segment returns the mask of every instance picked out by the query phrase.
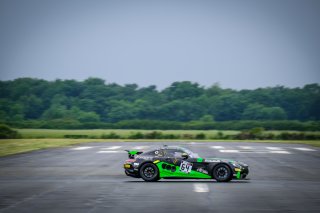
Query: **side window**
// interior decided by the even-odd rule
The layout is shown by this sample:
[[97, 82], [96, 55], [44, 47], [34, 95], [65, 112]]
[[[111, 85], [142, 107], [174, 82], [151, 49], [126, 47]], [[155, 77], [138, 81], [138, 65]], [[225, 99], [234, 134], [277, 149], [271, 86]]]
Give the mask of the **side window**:
[[161, 150], [155, 150], [151, 151], [145, 152], [142, 154], [141, 155], [147, 156], [158, 157], [156, 156], [160, 157], [163, 156], [163, 151]]
[[158, 154], [155, 155], [158, 157], [163, 157], [164, 155], [164, 151], [161, 149], [156, 151], [158, 151]]
[[179, 150], [173, 149], [166, 149], [168, 150], [164, 150], [165, 154], [166, 157], [181, 158], [182, 156], [182, 154], [183, 152]]
[[149, 152], [145, 152], [140, 155], [147, 156], [154, 156], [155, 155], [154, 151], [147, 151]]
[[184, 152], [180, 151], [176, 151], [174, 154], [174, 157], [177, 158], [182, 158], [182, 153]]

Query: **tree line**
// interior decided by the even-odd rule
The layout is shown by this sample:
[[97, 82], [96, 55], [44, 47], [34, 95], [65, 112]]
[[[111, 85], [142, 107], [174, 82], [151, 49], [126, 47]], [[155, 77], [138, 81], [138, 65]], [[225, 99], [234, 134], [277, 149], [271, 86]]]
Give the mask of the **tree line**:
[[140, 87], [136, 84], [121, 85], [114, 83], [106, 83], [103, 79], [95, 78], [89, 78], [83, 81], [69, 80], [62, 80], [48, 81], [40, 79], [26, 78], [21, 78], [10, 81], [0, 81], [0, 122], [10, 124], [20, 125], [27, 124], [59, 124], [65, 122], [81, 125], [86, 124], [113, 124], [130, 121], [155, 121], [185, 123], [192, 123], [197, 122], [214, 124], [215, 123], [233, 121], [240, 122], [249, 120], [262, 122], [279, 121], [314, 122], [317, 126], [320, 119], [320, 84], [310, 84], [296, 88], [289, 88], [281, 86], [262, 88], [251, 90], [242, 90], [224, 89], [217, 84], [207, 87], [189, 81], [175, 82], [163, 90], [157, 90], [156, 86]]

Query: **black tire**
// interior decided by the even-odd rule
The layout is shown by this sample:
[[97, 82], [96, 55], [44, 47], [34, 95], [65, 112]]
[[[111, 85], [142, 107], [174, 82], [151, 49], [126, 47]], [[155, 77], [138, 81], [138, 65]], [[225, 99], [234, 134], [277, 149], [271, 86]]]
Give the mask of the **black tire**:
[[142, 166], [140, 169], [140, 175], [142, 179], [148, 182], [151, 182], [159, 180], [159, 171], [157, 167], [157, 166], [152, 163], [147, 163], [143, 165]]
[[217, 182], [227, 182], [231, 180], [232, 178], [232, 172], [229, 166], [228, 166], [224, 164], [220, 164], [216, 166], [213, 171], [213, 178], [216, 179]]

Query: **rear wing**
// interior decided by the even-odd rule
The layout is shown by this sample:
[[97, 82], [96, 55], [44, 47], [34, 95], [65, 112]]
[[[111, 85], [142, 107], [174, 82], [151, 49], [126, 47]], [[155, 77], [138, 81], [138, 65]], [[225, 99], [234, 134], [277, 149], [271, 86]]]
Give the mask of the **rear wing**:
[[128, 152], [128, 155], [129, 159], [134, 159], [135, 155], [139, 155], [143, 153], [142, 151], [134, 150], [124, 150]]

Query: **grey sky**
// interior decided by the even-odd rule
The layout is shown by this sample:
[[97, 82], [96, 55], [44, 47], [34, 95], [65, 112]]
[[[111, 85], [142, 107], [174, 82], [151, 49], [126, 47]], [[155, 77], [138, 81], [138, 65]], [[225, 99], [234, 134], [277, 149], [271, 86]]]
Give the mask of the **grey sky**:
[[218, 81], [223, 87], [240, 89], [282, 85], [290, 87], [302, 86], [308, 83], [320, 83], [320, 0], [255, 0], [249, 1], [233, 0], [207, 1], [201, 0], [187, 1], [161, 0], [157, 1], [147, 0], [143, 1], [71, 0], [52, 1], [38, 0], [0, 0], [0, 80], [6, 80], [21, 77], [32, 77], [50, 80], [58, 79], [75, 79], [82, 80], [90, 76], [104, 78], [107, 82], [126, 83], [136, 83], [141, 86], [156, 85], [161, 89], [176, 81], [190, 80], [208, 86]]

